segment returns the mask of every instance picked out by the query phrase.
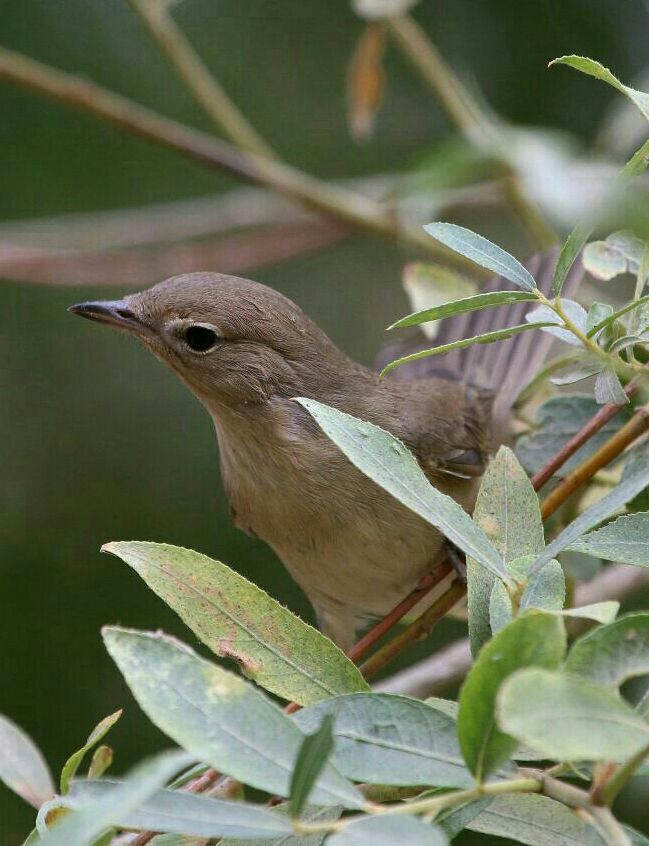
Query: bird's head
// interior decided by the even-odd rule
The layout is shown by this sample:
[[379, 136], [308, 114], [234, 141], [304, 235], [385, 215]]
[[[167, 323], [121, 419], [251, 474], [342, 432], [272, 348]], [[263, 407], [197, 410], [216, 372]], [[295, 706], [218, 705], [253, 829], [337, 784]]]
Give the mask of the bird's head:
[[192, 273], [172, 277], [147, 290], [113, 301], [84, 302], [70, 308], [71, 312], [136, 336], [180, 377], [210, 410], [262, 402], [275, 395], [292, 396], [315, 391], [320, 380], [333, 378], [347, 359], [297, 305], [279, 293], [259, 283], [236, 277], [213, 273]]

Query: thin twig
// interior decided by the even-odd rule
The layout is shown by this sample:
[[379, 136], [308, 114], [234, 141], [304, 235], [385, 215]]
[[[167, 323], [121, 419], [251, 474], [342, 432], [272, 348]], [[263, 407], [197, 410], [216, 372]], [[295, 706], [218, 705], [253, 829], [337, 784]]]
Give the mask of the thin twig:
[[457, 267], [486, 278], [489, 273], [428, 236], [419, 228], [400, 224], [395, 217], [374, 200], [328, 184], [287, 165], [242, 152], [223, 141], [174, 121], [91, 82], [61, 71], [5, 48], [0, 48], [0, 79], [4, 79], [108, 122], [137, 136], [176, 151], [208, 167], [232, 174], [241, 179], [267, 186], [311, 208], [364, 230], [399, 240], [432, 254]]
[[276, 158], [274, 151], [252, 126], [206, 66], [183, 32], [177, 25], [166, 5], [145, 0], [129, 0], [130, 4], [140, 17], [145, 27], [193, 96], [213, 122], [233, 143], [245, 150], [263, 157]]

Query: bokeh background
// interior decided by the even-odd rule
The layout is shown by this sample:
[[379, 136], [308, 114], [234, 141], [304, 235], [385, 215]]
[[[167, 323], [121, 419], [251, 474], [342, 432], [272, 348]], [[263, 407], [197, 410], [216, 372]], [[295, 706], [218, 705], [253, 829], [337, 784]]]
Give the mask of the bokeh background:
[[[125, 288], [33, 284], [4, 275], [0, 287], [0, 709], [25, 727], [42, 747], [55, 773], [101, 717], [124, 705], [126, 713], [111, 735], [118, 771], [167, 743], [140, 713], [102, 647], [98, 630], [105, 622], [164, 629], [194, 641], [179, 621], [122, 563], [98, 553], [102, 542], [119, 539], [151, 539], [189, 546], [226, 561], [310, 620], [310, 608], [267, 547], [233, 529], [219, 481], [216, 445], [210, 419], [176, 379], [130, 340], [68, 316], [65, 306], [82, 299], [114, 295]], [[362, 27], [346, 0], [183, 0], [175, 16], [233, 98], [278, 151], [297, 166], [329, 179], [403, 171], [455, 135], [422, 82], [392, 47], [386, 57], [387, 91], [373, 136], [363, 145], [351, 139], [345, 116], [346, 66]], [[649, 65], [649, 8], [642, 0], [538, 0], [534, 4], [507, 0], [424, 0], [414, 12], [443, 54], [495, 111], [515, 125], [552, 127], [569, 133], [580, 147], [616, 157], [603, 146], [602, 124], [618, 99], [612, 89], [566, 69], [547, 70], [548, 59], [570, 52], [596, 57], [628, 82], [641, 80]], [[236, 187], [236, 182], [5, 84], [0, 84], [0, 217], [4, 222], [209, 197]], [[125, 0], [0, 0], [0, 43], [67, 70], [80, 73], [180, 120], [208, 129], [209, 124], [157, 52]], [[363, 234], [295, 259], [259, 267], [248, 273], [297, 300], [347, 352], [368, 364], [383, 341], [383, 327], [407, 310], [399, 274], [412, 251]], [[0, 845], [21, 843], [33, 823], [32, 811], [0, 787]], [[519, 251], [525, 248], [511, 219], [491, 209], [480, 227]], [[643, 795], [637, 791], [625, 800], [636, 825], [643, 825]], [[441, 625], [434, 642], [457, 635], [459, 623]]]

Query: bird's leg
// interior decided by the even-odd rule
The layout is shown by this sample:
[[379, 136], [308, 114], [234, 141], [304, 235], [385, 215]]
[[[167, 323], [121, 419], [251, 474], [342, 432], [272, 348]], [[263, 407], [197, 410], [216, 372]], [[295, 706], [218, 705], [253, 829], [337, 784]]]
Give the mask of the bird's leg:
[[446, 539], [444, 549], [447, 558], [461, 581], [466, 584], [467, 580], [467, 570], [464, 556], [456, 546]]

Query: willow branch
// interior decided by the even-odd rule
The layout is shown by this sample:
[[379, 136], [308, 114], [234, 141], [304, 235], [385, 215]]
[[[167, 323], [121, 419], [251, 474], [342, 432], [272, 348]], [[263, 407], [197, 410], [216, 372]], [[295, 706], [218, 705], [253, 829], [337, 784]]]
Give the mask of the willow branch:
[[361, 229], [418, 247], [454, 266], [486, 278], [490, 274], [428, 236], [417, 227], [402, 225], [376, 201], [328, 184], [287, 165], [240, 151], [225, 142], [156, 113], [96, 84], [61, 71], [5, 48], [0, 48], [0, 80], [4, 79], [112, 124], [134, 135], [178, 152], [194, 161], [253, 183], [264, 185], [311, 208]]
[[[413, 66], [433, 91], [443, 109], [453, 124], [459, 128], [470, 143], [477, 147], [489, 146], [498, 148], [503, 143], [496, 124], [485, 115], [481, 107], [470, 94], [420, 26], [411, 16], [401, 15], [387, 20], [389, 31]], [[539, 248], [545, 249], [556, 244], [558, 240], [557, 235], [531, 200], [526, 196], [517, 173], [507, 164], [507, 172], [503, 185], [505, 199], [518, 219], [522, 221], [532, 239]]]
[[148, 0], [127, 0], [139, 16], [147, 30], [192, 95], [216, 126], [236, 145], [256, 155], [275, 159], [275, 153], [244, 116], [203, 62], [181, 29], [177, 26], [166, 5]]

